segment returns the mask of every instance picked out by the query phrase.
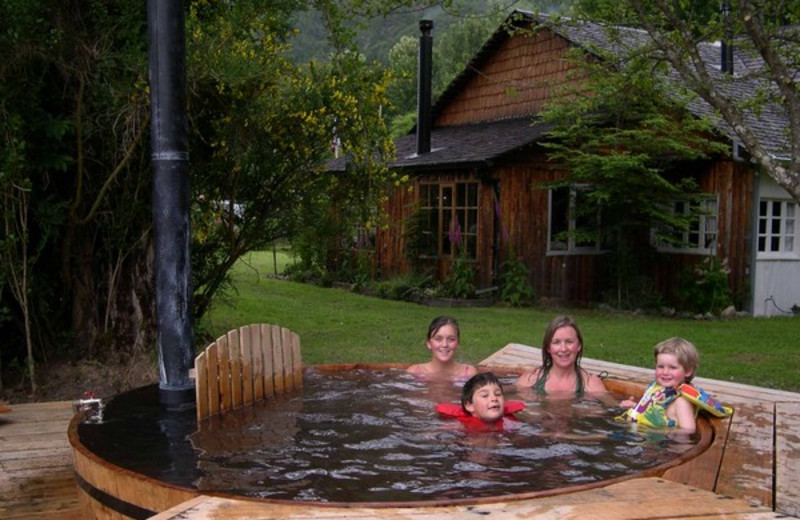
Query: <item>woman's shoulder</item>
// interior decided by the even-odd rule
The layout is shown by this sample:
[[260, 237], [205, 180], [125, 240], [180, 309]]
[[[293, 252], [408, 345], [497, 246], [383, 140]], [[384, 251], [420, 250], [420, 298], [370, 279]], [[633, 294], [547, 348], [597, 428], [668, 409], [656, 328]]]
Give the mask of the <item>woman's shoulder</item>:
[[532, 387], [539, 378], [543, 367], [537, 367], [527, 371], [522, 372], [514, 384], [518, 386], [527, 387]]
[[584, 383], [584, 391], [588, 393], [602, 393], [608, 391], [602, 379], [598, 376], [582, 368], [582, 376]]

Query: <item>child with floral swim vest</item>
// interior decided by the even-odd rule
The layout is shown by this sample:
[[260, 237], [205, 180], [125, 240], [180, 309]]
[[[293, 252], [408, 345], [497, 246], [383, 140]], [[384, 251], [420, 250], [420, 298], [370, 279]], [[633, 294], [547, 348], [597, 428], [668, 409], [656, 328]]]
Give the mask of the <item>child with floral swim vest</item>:
[[483, 372], [475, 375], [468, 380], [462, 388], [460, 405], [453, 403], [441, 403], [436, 406], [436, 411], [443, 415], [456, 418], [470, 430], [477, 431], [503, 430], [506, 419], [514, 419], [513, 414], [523, 409], [526, 405], [520, 401], [506, 401], [502, 384], [496, 375], [491, 372]]
[[703, 409], [717, 416], [722, 417], [729, 415], [731, 410], [720, 405], [706, 392], [691, 383], [699, 364], [699, 355], [695, 346], [684, 338], [674, 337], [661, 342], [654, 347], [655, 367], [655, 379], [647, 388], [641, 398], [637, 401], [632, 397], [620, 402], [620, 406], [627, 409], [618, 419], [654, 428], [676, 428], [685, 433], [694, 433], [696, 429], [696, 416], [698, 409]]

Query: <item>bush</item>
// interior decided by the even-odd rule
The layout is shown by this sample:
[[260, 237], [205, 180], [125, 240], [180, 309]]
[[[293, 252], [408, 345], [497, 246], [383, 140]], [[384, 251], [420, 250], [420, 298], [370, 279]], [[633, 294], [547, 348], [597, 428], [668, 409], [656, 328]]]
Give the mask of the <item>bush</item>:
[[535, 296], [533, 289], [530, 283], [529, 269], [513, 252], [509, 255], [509, 259], [502, 264], [502, 273], [500, 277], [501, 286], [500, 289], [500, 299], [514, 306], [520, 306], [532, 302]]
[[394, 278], [385, 281], [375, 282], [369, 285], [369, 289], [377, 296], [386, 299], [409, 301], [416, 300], [430, 295], [433, 291], [431, 287], [431, 278], [428, 274], [416, 275], [413, 274]]
[[718, 258], [709, 256], [704, 258], [699, 264], [685, 271], [679, 291], [679, 296], [682, 308], [692, 312], [717, 314], [732, 304], [728, 279], [729, 269], [726, 261]]
[[463, 256], [459, 256], [452, 262], [452, 269], [448, 277], [444, 280], [442, 285], [444, 296], [452, 298], [468, 299], [474, 297], [476, 288], [475, 283], [475, 271], [472, 266], [472, 262]]
[[603, 292], [602, 297], [603, 302], [618, 309], [627, 310], [638, 310], [640, 309], [651, 310], [662, 308], [665, 304], [664, 299], [651, 278], [646, 275], [632, 275], [626, 280], [624, 284], [617, 284], [614, 288]]

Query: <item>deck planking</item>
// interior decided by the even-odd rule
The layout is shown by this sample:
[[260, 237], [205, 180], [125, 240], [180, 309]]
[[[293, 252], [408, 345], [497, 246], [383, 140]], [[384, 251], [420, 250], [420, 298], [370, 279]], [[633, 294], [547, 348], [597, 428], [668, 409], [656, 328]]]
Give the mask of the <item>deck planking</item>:
[[776, 459], [782, 462], [776, 466], [775, 476], [776, 498], [775, 509], [793, 516], [800, 516], [800, 468], [800, 403], [778, 403], [776, 406], [775, 421], [776, 441], [775, 445]]
[[720, 494], [744, 498], [752, 503], [774, 507], [774, 494], [773, 477], [775, 460], [774, 443], [774, 405], [770, 403], [757, 403], [749, 405], [738, 405], [734, 411], [725, 451], [719, 471], [719, 478], [714, 490]]
[[628, 480], [592, 490], [520, 501], [471, 505], [395, 508], [390, 509], [366, 507], [334, 508], [315, 506], [302, 507], [206, 496], [201, 496], [154, 516], [150, 520], [342, 520], [346, 519], [447, 520], [454, 518], [490, 518], [494, 520], [518, 520], [522, 518], [537, 520], [640, 520], [674, 518], [686, 518], [714, 520], [766, 520], [780, 517], [767, 508], [753, 506], [741, 499], [727, 499], [706, 491], [658, 478], [652, 477]]
[[72, 469], [72, 451], [66, 435], [68, 425], [74, 414], [71, 401], [25, 404], [14, 404], [9, 412], [0, 418], [0, 517], [4, 520], [83, 520], [83, 513], [79, 504], [77, 488]]

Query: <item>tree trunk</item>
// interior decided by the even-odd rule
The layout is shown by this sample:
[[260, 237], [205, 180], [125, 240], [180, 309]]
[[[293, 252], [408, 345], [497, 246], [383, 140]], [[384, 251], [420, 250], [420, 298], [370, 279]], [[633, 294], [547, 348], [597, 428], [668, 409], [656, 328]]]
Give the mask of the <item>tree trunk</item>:
[[110, 355], [116, 358], [155, 349], [156, 341], [156, 329], [152, 248], [149, 242], [147, 247], [138, 248], [124, 256], [117, 262], [93, 263], [87, 255], [81, 255], [84, 261], [77, 262], [74, 270], [73, 287], [73, 326], [75, 342], [75, 352], [87, 358], [103, 358]]

